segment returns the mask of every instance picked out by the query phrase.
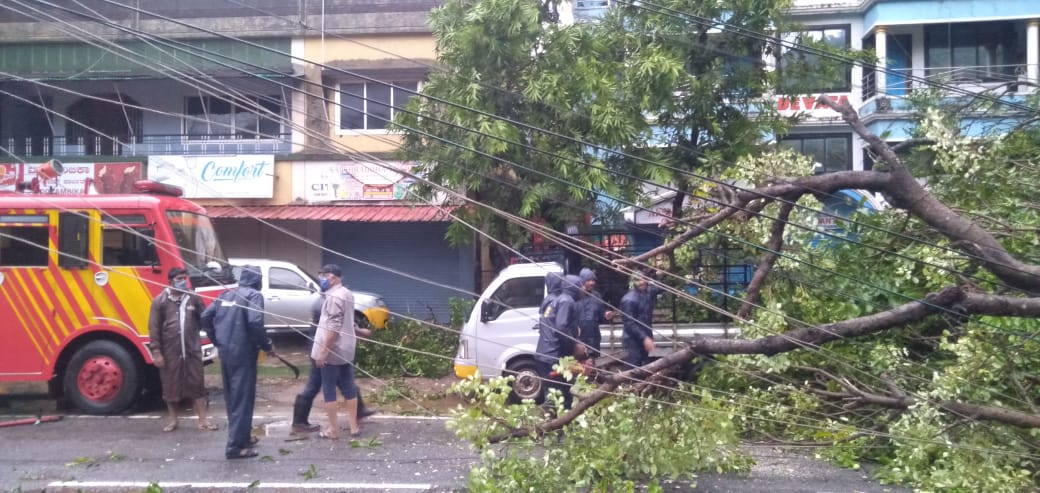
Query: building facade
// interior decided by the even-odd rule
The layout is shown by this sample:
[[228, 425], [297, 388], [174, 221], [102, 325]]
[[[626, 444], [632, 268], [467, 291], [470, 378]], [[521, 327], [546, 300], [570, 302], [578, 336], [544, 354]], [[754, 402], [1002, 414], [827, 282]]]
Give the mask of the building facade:
[[56, 157], [66, 166], [47, 190], [56, 193], [130, 192], [134, 180], [146, 178], [183, 187], [187, 197], [208, 208], [228, 256], [272, 258], [294, 262], [311, 273], [329, 261], [342, 264], [348, 286], [382, 294], [393, 312], [446, 321], [450, 313], [448, 299], [475, 290], [473, 250], [449, 246], [444, 238], [450, 216], [437, 205], [409, 201], [410, 164], [393, 160], [399, 138], [386, 129], [388, 120], [416, 91], [435, 60], [433, 40], [425, 19], [440, 1], [364, 2], [353, 0], [254, 0], [243, 3], [142, 0], [126, 5], [96, 0], [45, 10], [0, 10], [0, 162], [13, 178], [0, 186], [14, 189], [20, 170]]
[[862, 140], [845, 126], [835, 112], [817, 103], [820, 93], [847, 100], [854, 106], [869, 130], [891, 142], [900, 142], [911, 138], [914, 125], [907, 97], [915, 90], [935, 90], [952, 100], [982, 93], [992, 94], [1006, 105], [997, 105], [985, 113], [966, 115], [963, 124], [967, 132], [1001, 131], [999, 123], [1015, 119], [1014, 106], [1037, 89], [1040, 61], [1040, 3], [1027, 0], [1002, 0], [998, 2], [982, 2], [974, 0], [797, 0], [790, 14], [806, 28], [803, 33], [836, 47], [875, 51], [878, 61], [877, 67], [848, 66], [847, 83], [798, 98], [777, 98], [777, 108], [788, 114], [800, 114], [806, 117], [803, 123], [781, 138], [781, 143], [814, 157], [824, 171], [871, 169], [872, 160]]

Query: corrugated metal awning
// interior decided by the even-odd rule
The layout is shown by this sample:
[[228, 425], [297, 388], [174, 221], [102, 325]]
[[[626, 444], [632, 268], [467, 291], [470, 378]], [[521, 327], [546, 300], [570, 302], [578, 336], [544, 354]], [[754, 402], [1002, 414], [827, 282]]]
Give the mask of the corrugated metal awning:
[[355, 205], [321, 206], [286, 205], [284, 206], [206, 206], [207, 215], [212, 218], [255, 218], [267, 220], [307, 220], [355, 222], [451, 222], [451, 216], [446, 212], [451, 209], [428, 206], [394, 205]]

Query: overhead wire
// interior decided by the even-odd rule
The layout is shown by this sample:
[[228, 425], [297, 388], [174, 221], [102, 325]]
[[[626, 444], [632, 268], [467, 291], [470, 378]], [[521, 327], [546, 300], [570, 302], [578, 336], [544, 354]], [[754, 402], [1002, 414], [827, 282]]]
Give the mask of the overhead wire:
[[[832, 233], [825, 231], [821, 231], [810, 228], [800, 225], [796, 223], [790, 223], [801, 229], [811, 230], [815, 233], [830, 237], [836, 240], [841, 241], [853, 241], [847, 237], [843, 237], [840, 235], [835, 235]], [[810, 209], [800, 204], [795, 204], [796, 207], [804, 208], [815, 212], [819, 214], [822, 214], [838, 218], [835, 214], [824, 211]], [[359, 74], [348, 71], [345, 71], [331, 67], [321, 64], [319, 65], [329, 69], [338, 70], [342, 71], [348, 74], [348, 75], [362, 77], [368, 79], [372, 79]], [[556, 179], [556, 178], [542, 172], [527, 167], [526, 169], [543, 175], [552, 179]], [[931, 264], [931, 266], [941, 269], [947, 270], [951, 270], [953, 268]], [[709, 179], [710, 181], [714, 181], [718, 184], [722, 184], [722, 182], [694, 174], [694, 176], [704, 179]], [[531, 146], [524, 146], [538, 152], [546, 152], [539, 149], [530, 147]], [[727, 184], [727, 185], [739, 190], [743, 190], [742, 187], [731, 185], [733, 184]], [[705, 200], [713, 202], [718, 202], [717, 200], [707, 197], [703, 199]], [[109, 3], [113, 3], [117, 5], [123, 5], [116, 2], [109, 0], [103, 0]], [[630, 175], [624, 175], [631, 179], [640, 179], [631, 175]], [[782, 198], [773, 198], [781, 202], [786, 202], [786, 200]], [[598, 193], [594, 190], [588, 189], [585, 191], [592, 193]], [[909, 259], [918, 262], [926, 262], [920, 259]], [[965, 273], [958, 271], [954, 271], [960, 275], [964, 275]], [[517, 145], [525, 145], [520, 143], [508, 142]], [[886, 252], [895, 255], [899, 255], [898, 253], [894, 252]], [[398, 108], [398, 110], [403, 111], [409, 111], [402, 108]], [[515, 166], [523, 167], [516, 163], [513, 163], [514, 167]], [[636, 207], [641, 207], [637, 204], [629, 204]], [[712, 231], [713, 234], [721, 234], [716, 231]], [[494, 138], [496, 137], [485, 134], [483, 135]], [[471, 132], [475, 130], [469, 129], [464, 129]], [[965, 252], [958, 252], [964, 256]], [[556, 155], [554, 154], [555, 157], [561, 157], [563, 156]], [[449, 122], [443, 122], [446, 124], [451, 125]], [[739, 241], [739, 239], [729, 238], [734, 240]], [[840, 218], [843, 220], [849, 220], [846, 218]], [[418, 129], [411, 129], [411, 131], [415, 131]], [[754, 245], [750, 245], [754, 247], [761, 248]], [[871, 246], [871, 248], [879, 248], [877, 247]], [[947, 248], [945, 247], [937, 246], [940, 248]], [[279, 54], [286, 55], [284, 52]], [[237, 39], [232, 37], [229, 39]], [[672, 170], [676, 170], [675, 168], [671, 168]], [[587, 143], [583, 142], [583, 144], [589, 144]], [[546, 131], [543, 128], [542, 131]], [[726, 205], [720, 203], [720, 205]], [[763, 217], [769, 217], [768, 215]], [[972, 254], [966, 254], [970, 256]], [[291, 54], [288, 55], [292, 56]]]

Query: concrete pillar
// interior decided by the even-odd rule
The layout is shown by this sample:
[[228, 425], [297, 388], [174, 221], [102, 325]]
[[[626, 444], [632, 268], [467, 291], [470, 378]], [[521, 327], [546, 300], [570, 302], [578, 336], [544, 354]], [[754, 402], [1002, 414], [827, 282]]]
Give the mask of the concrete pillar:
[[1027, 76], [1028, 80], [1034, 83], [1040, 83], [1040, 20], [1030, 20], [1027, 25]]
[[875, 86], [877, 96], [884, 96], [887, 92], [887, 75], [885, 71], [888, 67], [887, 62], [887, 33], [885, 27], [877, 27], [875, 31], [875, 49], [878, 60], [877, 64], [878, 68], [875, 72]]

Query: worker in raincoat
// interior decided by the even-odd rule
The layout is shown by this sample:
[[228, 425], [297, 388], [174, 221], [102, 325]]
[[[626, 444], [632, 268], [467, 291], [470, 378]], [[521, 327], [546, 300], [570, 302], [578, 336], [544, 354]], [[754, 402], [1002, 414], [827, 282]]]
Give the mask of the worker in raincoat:
[[257, 266], [243, 266], [237, 287], [223, 292], [202, 314], [202, 326], [209, 334], [218, 351], [225, 394], [228, 424], [228, 439], [225, 451], [226, 458], [231, 459], [255, 457], [259, 454], [254, 449], [257, 440], [251, 436], [252, 422], [256, 394], [257, 362], [259, 351], [263, 350], [271, 356], [275, 355], [272, 344], [266, 333], [264, 325], [264, 299], [260, 291], [262, 275]]

